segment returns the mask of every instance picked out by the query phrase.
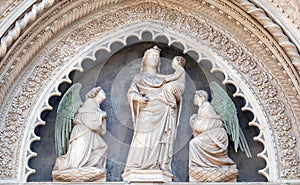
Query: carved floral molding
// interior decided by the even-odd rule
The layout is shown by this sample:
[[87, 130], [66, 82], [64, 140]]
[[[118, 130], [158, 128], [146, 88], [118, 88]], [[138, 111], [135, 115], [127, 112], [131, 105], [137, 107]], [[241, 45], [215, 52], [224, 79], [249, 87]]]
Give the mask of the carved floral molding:
[[[275, 157], [280, 160], [276, 169], [270, 163], [268, 151], [264, 151], [259, 155], [266, 160], [267, 164], [266, 168], [259, 171], [272, 181], [283, 179], [296, 179], [300, 177], [298, 145], [299, 131], [299, 123], [297, 119], [300, 115], [299, 100], [299, 87], [295, 86], [295, 82], [287, 80], [298, 74], [285, 64], [284, 61], [289, 61], [285, 54], [279, 50], [279, 46], [270, 37], [265, 35], [253, 22], [227, 4], [223, 3], [213, 5], [206, 1], [196, 2], [189, 1], [182, 4], [158, 1], [142, 3], [137, 4], [131, 1], [121, 3], [111, 11], [107, 6], [100, 12], [86, 18], [84, 23], [79, 23], [60, 34], [64, 36], [55, 39], [39, 52], [37, 51], [56, 33], [79, 18], [99, 8], [103, 5], [96, 2], [83, 1], [75, 6], [67, 2], [60, 6], [69, 9], [68, 14], [69, 18], [63, 17], [51, 23], [47, 22], [61, 10], [57, 9], [40, 21], [44, 24], [37, 25], [31, 29], [41, 31], [34, 33], [36, 38], [22, 37], [18, 44], [13, 46], [14, 50], [5, 57], [3, 61], [14, 61], [13, 64], [5, 62], [0, 71], [6, 72], [2, 77], [0, 87], [6, 87], [5, 95], [12, 83], [15, 87], [9, 92], [11, 96], [4, 100], [0, 117], [5, 122], [1, 124], [0, 141], [2, 159], [0, 163], [0, 177], [6, 179], [15, 178], [24, 181], [34, 170], [27, 166], [21, 166], [22, 170], [18, 170], [21, 164], [18, 154], [25, 154], [26, 159], [20, 158], [27, 163], [30, 158], [37, 155], [30, 150], [30, 144], [39, 139], [34, 133], [34, 128], [38, 125], [45, 124], [38, 115], [32, 115], [52, 108], [46, 103], [37, 111], [41, 94], [47, 99], [52, 95], [59, 95], [57, 88], [59, 84], [54, 87], [54, 93], [42, 91], [48, 84], [53, 81], [52, 77], [60, 73], [61, 66], [72, 65], [70, 58], [75, 57], [78, 52], [92, 44], [96, 40], [113, 30], [142, 22], [147, 22], [162, 25], [162, 35], [164, 29], [187, 35], [196, 43], [205, 45], [222, 58], [232, 67], [257, 98], [263, 113], [267, 122], [269, 130], [262, 128], [259, 122], [255, 119], [252, 124], [259, 127], [262, 133], [255, 139], [265, 144], [269, 144], [275, 148]], [[30, 69], [26, 69], [20, 78], [14, 84], [15, 78], [10, 78], [11, 73], [15, 74], [24, 71], [22, 66], [31, 65]], [[236, 38], [226, 30], [233, 26], [232, 30], [238, 31], [243, 35]], [[212, 23], [212, 19], [226, 23], [223, 28]], [[245, 23], [236, 20], [229, 13], [245, 20]], [[263, 133], [270, 133], [269, 141], [265, 140]], [[278, 173], [270, 177], [270, 168]], [[246, 38], [251, 38], [252, 43], [245, 44]], [[251, 105], [248, 101], [246, 108], [251, 110]], [[22, 149], [22, 141], [28, 144]], [[9, 65], [9, 70], [3, 69], [5, 65]], [[183, 8], [186, 6], [196, 7], [191, 9]], [[40, 25], [48, 25], [45, 27], [40, 29]], [[30, 56], [37, 56], [31, 61]], [[122, 36], [127, 37], [130, 32]], [[35, 120], [34, 124], [29, 120]], [[184, 39], [179, 41], [185, 43]], [[256, 115], [258, 120], [260, 116]]]

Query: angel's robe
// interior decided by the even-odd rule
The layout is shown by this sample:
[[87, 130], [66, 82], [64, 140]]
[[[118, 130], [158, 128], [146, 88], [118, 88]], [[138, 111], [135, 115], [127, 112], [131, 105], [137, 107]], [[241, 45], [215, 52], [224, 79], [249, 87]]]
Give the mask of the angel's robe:
[[101, 169], [105, 169], [106, 161], [106, 157], [107, 145], [101, 136], [106, 133], [106, 127], [105, 112], [100, 109], [98, 104], [94, 98], [88, 98], [83, 105], [79, 109], [74, 119], [75, 125], [72, 130], [67, 154], [59, 157], [57, 159], [54, 169], [59, 170], [72, 169], [76, 168], [89, 167], [95, 167]]
[[190, 142], [190, 168], [197, 167], [202, 167], [206, 168], [227, 166], [236, 165], [229, 157], [227, 153], [228, 139], [227, 133], [225, 129], [222, 121], [215, 111], [211, 104], [205, 100], [199, 107], [198, 115], [193, 116], [190, 123], [193, 131], [194, 138]]
[[[125, 168], [125, 172], [132, 170], [163, 170], [171, 173], [171, 161], [173, 153], [173, 147], [177, 129], [177, 120], [179, 112], [178, 106], [171, 106], [171, 104], [180, 106], [180, 102], [176, 102], [176, 100], [170, 104], [165, 97], [172, 96], [172, 92], [167, 90], [163, 91], [163, 80], [157, 77], [149, 75], [146, 73], [141, 73], [136, 75], [128, 92], [128, 97], [132, 113], [134, 132]], [[148, 98], [147, 103], [140, 103], [135, 100], [135, 96], [143, 96]]]

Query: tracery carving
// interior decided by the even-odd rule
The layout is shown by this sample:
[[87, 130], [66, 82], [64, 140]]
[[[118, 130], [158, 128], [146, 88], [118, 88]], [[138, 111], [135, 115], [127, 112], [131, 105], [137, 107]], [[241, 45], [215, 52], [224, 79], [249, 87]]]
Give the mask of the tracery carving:
[[[290, 52], [296, 59], [297, 52], [292, 52], [296, 50], [294, 50], [293, 44], [289, 44], [289, 41], [283, 38], [287, 38], [282, 33], [282, 31], [276, 29], [272, 29], [270, 28], [269, 32], [276, 34], [277, 37], [281, 38], [283, 44], [282, 45], [283, 48], [286, 48], [286, 50], [290, 50]], [[3, 83], [5, 84], [0, 84], [1, 88], [0, 88], [2, 92], [3, 96], [0, 96], [0, 101], [1, 103], [7, 91], [7, 86], [10, 86], [14, 79], [15, 78], [11, 76], [11, 70], [4, 75], [3, 76]], [[73, 12], [77, 12], [75, 13], [83, 12], [87, 13], [91, 11], [94, 8], [98, 8], [101, 6], [106, 5], [111, 3], [110, 1], [106, 1], [99, 4], [97, 2], [91, 6], [92, 8], [88, 8], [87, 10], [83, 11], [83, 9], [82, 9], [78, 11], [70, 11]], [[59, 23], [59, 29], [65, 26], [79, 17], [75, 16], [76, 17], [66, 19], [60, 18], [59, 20], [55, 21], [55, 23]], [[246, 7], [246, 9], [253, 9], [254, 5], [249, 2], [245, 0], [241, 1], [236, 2], [238, 6], [242, 7]], [[48, 26], [45, 30], [46, 32], [50, 30], [53, 34], [57, 32], [58, 30], [52, 28], [55, 28], [55, 24], [53, 24]], [[262, 13], [263, 14], [253, 14], [254, 17], [259, 17], [257, 18], [266, 17], [266, 15]], [[265, 23], [271, 22], [274, 27], [275, 24], [269, 19], [267, 17]], [[83, 3], [81, 7], [85, 7], [88, 3]], [[64, 3], [61, 7], [65, 7], [68, 3]], [[209, 5], [205, 0], [202, 4]], [[32, 47], [36, 47], [36, 45], [40, 46], [42, 44], [37, 44], [34, 46], [29, 46]], [[26, 51], [32, 51], [33, 49], [27, 48], [28, 50]], [[192, 2], [185, 2], [186, 4], [190, 4]], [[224, 14], [224, 12], [220, 11], [221, 14]], [[232, 19], [232, 17], [228, 16], [229, 19]], [[212, 10], [213, 9], [217, 9], [213, 6]], [[41, 33], [42, 36], [46, 33]], [[14, 74], [17, 74], [21, 71], [19, 71]], [[71, 13], [67, 15], [70, 17]], [[37, 50], [35, 49], [34, 49], [34, 53]], [[225, 3], [221, 3], [224, 5], [225, 7]], [[255, 24], [253, 27], [256, 28]], [[23, 57], [19, 57], [18, 59], [22, 58]], [[56, 14], [51, 14], [54, 15]], [[67, 21], [68, 23], [65, 22]], [[51, 36], [46, 36], [49, 37]], [[6, 45], [5, 48], [7, 47]], [[16, 64], [15, 62], [14, 65]]]
[[[0, 171], [0, 176], [9, 177], [16, 177], [16, 167], [18, 163], [17, 159], [14, 155], [16, 148], [19, 150], [19, 142], [16, 138], [16, 132], [22, 136], [25, 123], [26, 115], [31, 111], [28, 109], [33, 103], [38, 93], [40, 92], [43, 85], [50, 75], [55, 73], [55, 69], [59, 66], [62, 66], [68, 62], [66, 59], [76, 53], [81, 46], [108, 31], [123, 25], [139, 20], [146, 20], [162, 22], [166, 25], [189, 34], [193, 36], [214, 49], [215, 52], [221, 55], [234, 66], [247, 76], [249, 76], [250, 82], [259, 88], [253, 90], [259, 94], [258, 89], [263, 89], [263, 84], [269, 84], [267, 92], [263, 93], [265, 97], [266, 107], [270, 114], [270, 124], [275, 118], [275, 123], [279, 123], [279, 116], [283, 115], [287, 115], [285, 105], [287, 100], [281, 97], [276, 93], [281, 86], [273, 86], [275, 79], [268, 77], [260, 66], [262, 62], [249, 54], [240, 46], [221, 30], [196, 16], [188, 14], [179, 8], [178, 10], [172, 9], [162, 4], [142, 3], [133, 8], [129, 3], [128, 7], [120, 10], [116, 13], [110, 13], [103, 16], [99, 19], [92, 20], [85, 25], [71, 32], [68, 37], [62, 39], [56, 47], [52, 49], [43, 57], [37, 59], [43, 62], [35, 66], [30, 78], [26, 78], [21, 90], [15, 93], [11, 110], [5, 117], [5, 125], [0, 133], [1, 147], [5, 149], [3, 151], [4, 156], [0, 163], [1, 169], [9, 169], [4, 171]], [[299, 159], [295, 145], [287, 148], [285, 144], [279, 144], [279, 142], [288, 143], [293, 143], [294, 132], [290, 127], [286, 127], [286, 130], [282, 131], [275, 128], [275, 138], [278, 142], [281, 165], [280, 167], [281, 177], [290, 177], [299, 176], [299, 167], [298, 169]], [[4, 74], [1, 87], [9, 88], [2, 83], [8, 83]], [[52, 33], [58, 30], [54, 25], [59, 23], [57, 22], [51, 26]], [[194, 25], [193, 29], [189, 29], [191, 25]], [[9, 80], [9, 85], [14, 80]], [[273, 93], [268, 93], [271, 88]], [[9, 105], [10, 99], [6, 105]], [[38, 42], [38, 38], [34, 41]], [[12, 68], [17, 64], [13, 64]], [[11, 72], [12, 69], [7, 72]]]

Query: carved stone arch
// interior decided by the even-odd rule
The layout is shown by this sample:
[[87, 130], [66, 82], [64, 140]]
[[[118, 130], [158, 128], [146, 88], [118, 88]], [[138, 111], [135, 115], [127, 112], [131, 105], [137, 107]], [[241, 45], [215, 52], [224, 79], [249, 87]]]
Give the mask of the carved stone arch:
[[[205, 61], [209, 61], [213, 67], [208, 71], [212, 73], [219, 71], [224, 74], [225, 78], [222, 83], [224, 84], [231, 84], [235, 86], [237, 90], [234, 96], [242, 97], [246, 102], [243, 109], [253, 113], [254, 119], [249, 123], [251, 126], [255, 126], [259, 128], [266, 127], [267, 121], [256, 115], [265, 114], [260, 105], [256, 103], [256, 99], [255, 97], [245, 83], [239, 81], [239, 75], [231, 70], [235, 70], [230, 66], [225, 64], [227, 63], [215, 53], [212, 53], [207, 46], [193, 42], [192, 39], [186, 39], [187, 35], [181, 34], [183, 33], [174, 32], [170, 29], [163, 28], [163, 25], [156, 23], [145, 21], [134, 24], [128, 25], [120, 32], [112, 32], [108, 35], [94, 40], [87, 47], [82, 49], [79, 54], [76, 55], [71, 58], [67, 65], [62, 66], [60, 70], [52, 77], [57, 80], [44, 87], [44, 96], [46, 98], [34, 111], [36, 116], [32, 117], [32, 119], [27, 122], [35, 123], [34, 127], [45, 124], [45, 123], [40, 117], [41, 113], [46, 110], [51, 109], [51, 105], [48, 105], [49, 99], [53, 96], [59, 96], [60, 94], [58, 89], [59, 85], [65, 82], [72, 83], [68, 76], [74, 70], [83, 71], [82, 64], [87, 58], [90, 61], [96, 61], [96, 53], [100, 51], [106, 51], [110, 57], [119, 50], [113, 50], [112, 47], [115, 43], [120, 43], [125, 47], [129, 44], [128, 39], [132, 37], [136, 38], [135, 42], [129, 42], [132, 44], [144, 41], [160, 42], [160, 37], [164, 37], [167, 45], [179, 48], [184, 53], [189, 53], [193, 51], [195, 53], [193, 59], [199, 63], [199, 65]], [[265, 153], [275, 153], [274, 147], [268, 147], [263, 150], [268, 151], [268, 152], [257, 154], [266, 161], [267, 165], [265, 169], [261, 169], [259, 173], [263, 174], [265, 177], [269, 178], [270, 174], [265, 172], [268, 168], [268, 163], [274, 163], [277, 161], [270, 161], [270, 160]], [[269, 133], [262, 132], [254, 139], [265, 145], [266, 139], [270, 139], [272, 137]], [[26, 178], [36, 171], [28, 166], [26, 166], [27, 170]], [[27, 156], [28, 162], [31, 157], [35, 157], [35, 152], [28, 150], [31, 154]], [[33, 134], [30, 144], [40, 138]], [[144, 33], [150, 34], [151, 38], [143, 38]], [[101, 55], [97, 56], [101, 58]]]
[[[257, 104], [255, 98], [245, 84], [241, 82], [237, 84], [239, 80], [239, 75], [231, 71], [232, 67], [225, 64], [224, 60], [209, 52], [209, 48], [203, 46], [193, 42], [192, 40], [183, 39], [185, 35], [177, 33], [172, 33], [173, 30], [163, 29], [162, 25], [156, 24], [152, 22], [143, 22], [138, 24], [128, 25], [121, 33], [116, 32], [109, 34], [109, 37], [100, 37], [99, 39], [95, 39], [88, 47], [82, 49], [80, 53], [74, 56], [74, 58], [69, 61], [67, 65], [63, 65], [53, 77], [57, 81], [53, 81], [44, 87], [42, 94], [47, 98], [38, 105], [35, 110], [33, 110], [35, 117], [27, 121], [30, 123], [36, 123], [32, 126], [35, 127], [44, 123], [39, 116], [43, 111], [52, 108], [48, 104], [49, 98], [56, 95], [59, 95], [58, 86], [64, 82], [72, 82], [68, 78], [69, 73], [74, 70], [83, 70], [81, 67], [81, 63], [84, 59], [88, 58], [95, 61], [95, 53], [100, 50], [105, 50], [111, 53], [111, 45], [116, 42], [122, 43], [125, 47], [126, 41], [130, 36], [135, 36], [141, 41], [143, 33], [150, 32], [154, 40], [160, 36], [165, 36], [169, 42], [168, 44], [170, 45], [178, 43], [183, 46], [183, 52], [188, 53], [186, 52], [192, 51], [196, 52], [200, 56], [205, 56], [207, 57], [195, 59], [201, 63], [202, 60], [207, 58], [213, 61], [213, 68], [210, 70], [213, 72], [218, 70], [223, 72], [225, 76], [224, 84], [229, 83], [234, 84], [237, 88], [237, 95], [242, 96], [247, 102], [244, 108], [250, 111], [255, 115], [264, 114], [263, 112], [257, 112], [253, 110], [261, 110]], [[251, 124], [259, 127], [266, 127], [267, 121], [263, 120], [259, 121], [255, 118]], [[271, 138], [271, 136], [266, 136], [262, 134], [256, 139], [264, 144], [265, 142], [263, 138]], [[28, 171], [27, 176], [34, 172], [32, 168], [26, 167]], [[38, 140], [38, 138], [33, 133], [31, 142]], [[32, 151], [27, 160], [36, 155]], [[270, 153], [275, 153], [274, 147], [270, 147]], [[262, 170], [261, 173], [268, 177], [269, 175]], [[253, 100], [251, 105], [249, 99]], [[261, 154], [265, 160], [266, 156]], [[268, 159], [267, 164], [271, 162]], [[245, 91], [249, 93], [244, 94]], [[243, 86], [242, 90], [239, 89]]]
[[[265, 150], [259, 155], [267, 161], [267, 167], [259, 172], [273, 182], [285, 182], [289, 179], [297, 180], [299, 176], [299, 158], [297, 137], [299, 139], [299, 75], [297, 71], [297, 57], [293, 49], [284, 51], [284, 47], [279, 44], [258, 24], [237, 7], [231, 7], [226, 3], [217, 1], [211, 2], [197, 2], [187, 1], [185, 5], [171, 1], [140, 2], [137, 6], [133, 1], [100, 3], [95, 7], [83, 1], [79, 1], [73, 5], [68, 2], [60, 2], [47, 13], [37, 20], [41, 25], [34, 24], [25, 32], [33, 37], [22, 35], [2, 60], [1, 73], [2, 80], [1, 117], [4, 122], [1, 128], [1, 135], [4, 155], [8, 157], [1, 161], [1, 167], [8, 169], [0, 175], [5, 179], [14, 179], [18, 181], [24, 181], [34, 171], [27, 166], [28, 159], [37, 155], [30, 151], [30, 144], [39, 139], [34, 133], [34, 128], [38, 125], [44, 124], [39, 115], [43, 111], [51, 108], [48, 103], [48, 98], [55, 95], [59, 95], [57, 88], [61, 82], [70, 82], [66, 74], [75, 69], [81, 70], [79, 63], [86, 57], [94, 58], [90, 51], [95, 51], [102, 47], [110, 51], [110, 44], [116, 41], [126, 44], [126, 39], [131, 35], [136, 35], [140, 40], [142, 31], [149, 31], [152, 35], [154, 40], [163, 35], [171, 43], [181, 43], [184, 52], [192, 52], [197, 53], [200, 62], [205, 57], [201, 54], [207, 50], [206, 57], [213, 59], [213, 70], [222, 70], [226, 77], [224, 83], [233, 83], [238, 89], [237, 93], [244, 97], [247, 101], [245, 108], [254, 113], [255, 118], [251, 124], [256, 126], [260, 129], [261, 133], [256, 139], [264, 144]], [[58, 10], [69, 12], [69, 18], [53, 21]], [[90, 14], [69, 27], [66, 27], [73, 22], [86, 14]], [[110, 3], [118, 3], [114, 10], [109, 10]], [[103, 6], [102, 12], [92, 12]], [[29, 33], [35, 28], [40, 28], [36, 31]], [[16, 150], [20, 155], [14, 154]], [[52, 19], [46, 20], [52, 15]], [[17, 77], [18, 72], [22, 74]], [[291, 44], [287, 48], [292, 48]]]

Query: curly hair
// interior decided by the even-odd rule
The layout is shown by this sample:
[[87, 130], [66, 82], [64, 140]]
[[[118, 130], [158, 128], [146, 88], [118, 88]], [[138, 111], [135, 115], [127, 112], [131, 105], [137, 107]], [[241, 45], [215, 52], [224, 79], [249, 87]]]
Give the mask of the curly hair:
[[102, 88], [99, 86], [97, 87], [96, 87], [92, 89], [87, 93], [86, 93], [85, 97], [86, 99], [91, 98], [95, 98]]
[[200, 97], [204, 97], [206, 101], [207, 99], [208, 101], [208, 93], [206, 91], [202, 90], [197, 90], [199, 91], [196, 91], [195, 95], [199, 96]]
[[186, 63], [186, 61], [184, 57], [180, 56], [176, 56], [176, 60], [177, 60], [179, 65], [182, 67], [184, 67]]

